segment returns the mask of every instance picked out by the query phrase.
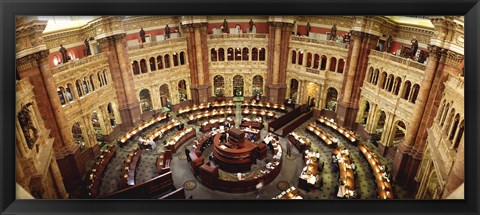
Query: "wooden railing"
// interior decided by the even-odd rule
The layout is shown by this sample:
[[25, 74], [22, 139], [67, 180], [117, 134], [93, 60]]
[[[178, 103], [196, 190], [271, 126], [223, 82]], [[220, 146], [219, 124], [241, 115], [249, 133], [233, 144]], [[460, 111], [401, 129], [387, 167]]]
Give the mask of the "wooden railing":
[[173, 184], [172, 173], [171, 171], [163, 174], [140, 184], [135, 185], [115, 192], [101, 197], [99, 198], [106, 199], [133, 199], [137, 198], [140, 199], [152, 198], [160, 195], [169, 191], [173, 191], [175, 188]]

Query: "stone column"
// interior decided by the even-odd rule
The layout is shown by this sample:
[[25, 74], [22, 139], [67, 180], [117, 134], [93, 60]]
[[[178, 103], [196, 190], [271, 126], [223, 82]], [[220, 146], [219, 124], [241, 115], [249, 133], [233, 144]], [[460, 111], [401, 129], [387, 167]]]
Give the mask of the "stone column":
[[52, 159], [50, 165], [50, 170], [52, 174], [56, 186], [56, 190], [60, 197], [60, 198], [64, 199], [68, 199], [69, 198], [69, 194], [66, 191], [59, 168], [55, 159]]
[[287, 84], [286, 83], [286, 72], [288, 60], [280, 60], [283, 59], [289, 59], [289, 48], [288, 46], [291, 33], [293, 27], [293, 23], [283, 22], [278, 22], [274, 21], [269, 23], [269, 33], [268, 37], [269, 41], [267, 52], [268, 53], [267, 60], [267, 65], [268, 69], [265, 88], [267, 98], [269, 99], [269, 102], [277, 103], [281, 103], [285, 97]]
[[[412, 161], [408, 162], [411, 158], [412, 154], [412, 150], [417, 136], [424, 113], [426, 104], [428, 100], [432, 84], [437, 73], [442, 73], [442, 69], [438, 67], [438, 63], [444, 50], [435, 46], [430, 46], [429, 48], [430, 54], [425, 72], [424, 78], [420, 84], [420, 90], [411, 116], [409, 120], [409, 127], [404, 140], [398, 148], [393, 165], [393, 169], [392, 174], [395, 181], [400, 184], [406, 183], [409, 178], [413, 180], [415, 173], [412, 177], [412, 172], [410, 172], [412, 165]], [[414, 163], [417, 163], [415, 170], [418, 168], [419, 160]], [[410, 165], [407, 167], [407, 163]]]
[[[347, 63], [345, 70], [345, 79], [343, 83], [338, 104], [337, 113], [339, 124], [349, 129], [353, 129], [355, 124], [355, 120], [358, 110], [358, 105], [360, 97], [360, 89], [363, 84], [363, 81], [366, 75], [368, 64], [368, 58], [371, 49], [374, 49], [378, 41], [379, 37], [375, 35], [370, 34], [357, 31], [352, 31], [352, 39], [349, 46], [349, 53], [346, 61]], [[336, 69], [338, 70], [338, 65]]]
[[98, 39], [102, 53], [104, 53], [108, 56], [109, 66], [112, 78], [113, 84], [116, 90], [119, 111], [122, 121], [122, 130], [128, 130], [128, 128], [133, 127], [140, 122], [141, 115], [139, 102], [135, 94], [135, 88], [133, 78], [133, 72], [129, 62], [125, 38], [125, 34], [118, 34], [112, 36]]
[[194, 103], [198, 104], [207, 102], [210, 95], [210, 88], [211, 88], [209, 80], [209, 51], [207, 45], [207, 25], [206, 20], [199, 19], [197, 20], [193, 19], [193, 21], [189, 21], [182, 24], [182, 28], [186, 37], [187, 44], [187, 48], [188, 60], [191, 73], [190, 75], [191, 81], [191, 98]]

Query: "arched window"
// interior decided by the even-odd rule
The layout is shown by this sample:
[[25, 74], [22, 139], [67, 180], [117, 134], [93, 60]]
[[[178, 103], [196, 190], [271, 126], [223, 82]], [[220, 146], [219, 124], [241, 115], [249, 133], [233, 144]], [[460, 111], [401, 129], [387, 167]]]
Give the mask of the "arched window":
[[96, 142], [99, 144], [105, 142], [105, 140], [103, 137], [105, 134], [101, 126], [101, 123], [104, 124], [103, 119], [104, 118], [98, 116], [100, 115], [96, 112], [98, 111], [93, 111], [91, 115], [91, 121], [93, 126], [93, 130], [96, 135], [95, 136], [96, 138]]
[[454, 119], [453, 124], [450, 130], [449, 140], [452, 141], [453, 141], [453, 139], [457, 131], [458, 123], [459, 125], [460, 115], [458, 114], [457, 113]]
[[103, 76], [105, 85], [109, 84], [108, 83], [107, 75], [107, 71], [105, 69], [103, 72]]
[[337, 72], [339, 73], [343, 73], [344, 72], [344, 68], [345, 62], [343, 59], [340, 59], [338, 64], [338, 68]]
[[257, 48], [253, 48], [252, 51], [252, 61], [258, 61], [258, 49]]
[[311, 53], [307, 53], [307, 60], [306, 67], [311, 67], [312, 61], [312, 54]]
[[458, 148], [460, 141], [462, 138], [464, 131], [464, 121], [463, 119], [460, 123], [460, 124], [456, 137], [454, 141], [454, 145], [453, 148], [456, 149]]
[[392, 91], [393, 86], [393, 82], [394, 76], [391, 74], [390, 74], [387, 79], [387, 85], [386, 90], [390, 92]]
[[263, 95], [263, 77], [259, 75], [257, 75], [253, 77], [252, 84], [252, 91], [253, 95]]
[[72, 92], [72, 84], [68, 83], [67, 85], [66, 92], [66, 98], [68, 102], [74, 101], [74, 98]]
[[228, 48], [227, 51], [227, 60], [229, 61], [233, 61], [234, 59], [234, 53], [233, 48]]
[[379, 70], [377, 68], [374, 72], [372, 83], [375, 85], [377, 85], [378, 81], [379, 74]]
[[325, 70], [326, 68], [327, 61], [327, 57], [324, 55], [322, 55], [321, 58], [321, 64], [320, 68], [321, 70]]
[[75, 53], [72, 51], [71, 50], [68, 54], [68, 55], [70, 58], [70, 60], [72, 60], [76, 59]]
[[150, 69], [152, 71], [156, 71], [156, 64], [155, 59], [156, 58], [152, 57], [149, 59]]
[[140, 104], [142, 112], [149, 111], [153, 109], [152, 104], [150, 93], [151, 92], [147, 89], [142, 89], [140, 92], [139, 97], [140, 95]]
[[367, 73], [367, 75], [365, 81], [369, 83], [371, 83], [373, 75], [373, 67], [370, 67]]
[[386, 82], [387, 74], [386, 72], [382, 72], [380, 76], [380, 81], [379, 86], [381, 89], [385, 89], [386, 87]]
[[337, 61], [335, 57], [332, 57], [331, 59], [329, 71], [334, 72], [335, 72]]
[[436, 119], [435, 118], [436, 122], [440, 122], [442, 115], [446, 105], [446, 100], [444, 99], [441, 104], [439, 110], [438, 108]]
[[223, 48], [219, 48], [218, 53], [218, 57], [219, 61], [225, 61], [225, 52]]
[[411, 102], [415, 104], [416, 100], [417, 99], [420, 88], [421, 87], [417, 84], [415, 84], [414, 86], [413, 84], [412, 91], [412, 95]]
[[160, 56], [157, 56], [157, 68], [160, 69], [158, 70], [163, 69], [163, 61], [162, 56], [158, 55]]
[[327, 89], [326, 107], [326, 109], [333, 111], [335, 111], [337, 110], [337, 106], [338, 92], [335, 88], [331, 87]]
[[167, 55], [164, 55], [164, 58], [165, 68], [170, 68], [171, 67], [170, 62], [170, 58], [169, 54], [165, 54]]
[[303, 58], [304, 54], [303, 51], [299, 51], [299, 54], [298, 65], [302, 65], [303, 63]]
[[445, 134], [448, 135], [449, 129], [451, 125], [455, 115], [455, 110], [453, 107], [452, 109], [449, 113], [448, 118], [447, 117], [446, 123], [444, 127]]
[[72, 133], [74, 141], [77, 144], [83, 149], [85, 146], [85, 139], [83, 137], [83, 133], [80, 124], [81, 123], [75, 122], [72, 127]]
[[261, 48], [259, 51], [259, 61], [265, 61], [265, 54], [266, 56], [265, 50], [266, 52], [265, 48]]
[[76, 83], [77, 92], [80, 98], [81, 97], [83, 96], [82, 84], [80, 80], [77, 80]]
[[291, 56], [292, 60], [291, 58], [292, 61], [291, 62], [292, 64], [296, 64], [296, 60], [297, 56], [296, 57], [297, 54], [295, 50], [292, 50], [292, 55]]
[[184, 80], [180, 80], [178, 83], [178, 87], [179, 97], [180, 101], [184, 101], [188, 99], [187, 96], [187, 92], [186, 81]]
[[217, 96], [224, 96], [224, 86], [225, 84], [223, 76], [219, 75], [216, 75], [214, 78], [214, 95]]
[[100, 87], [104, 86], [102, 74], [101, 76], [101, 72], [98, 72], [97, 75], [100, 86]]
[[87, 94], [90, 92], [86, 78], [84, 78], [83, 83], [83, 89], [86, 95]]
[[63, 87], [59, 87], [58, 89], [57, 87], [57, 91], [60, 101], [61, 105], [65, 105], [66, 104], [66, 100], [64, 94], [65, 96], [65, 91]]
[[409, 99], [410, 92], [411, 88], [411, 83], [410, 81], [406, 81], [405, 84], [404, 91], [402, 97], [403, 98], [407, 100]]
[[318, 58], [320, 58], [318, 54], [315, 54], [314, 56], [314, 60], [313, 67], [314, 69], [318, 69], [319, 67], [319, 63], [320, 59]]
[[402, 80], [400, 77], [396, 77], [395, 80], [394, 87], [393, 91], [394, 95], [398, 95], [399, 93], [399, 91], [401, 86]]
[[238, 46], [235, 50], [235, 61], [240, 61], [242, 60], [241, 57], [242, 59], [241, 50]]
[[178, 54], [175, 52], [173, 55], [173, 64], [174, 66], [178, 66], [179, 65], [178, 58]]
[[146, 62], [145, 58], [144, 60], [143, 58], [140, 62], [141, 73], [146, 73], [148, 72]]
[[214, 48], [212, 48], [211, 51], [211, 61], [217, 61], [218, 58], [216, 49]]
[[442, 114], [440, 126], [442, 126], [443, 128], [444, 123], [450, 107], [450, 103], [449, 102], [446, 106], [446, 107], [443, 113]]
[[92, 75], [94, 74], [90, 75], [90, 80], [91, 90], [94, 91], [95, 91], [94, 79], [94, 75]]
[[243, 76], [239, 75], [235, 75], [233, 79], [233, 90], [234, 96], [243, 96], [244, 81]]
[[180, 52], [180, 65], [185, 65], [185, 54], [182, 50], [182, 52]]
[[136, 75], [140, 74], [140, 71], [138, 61], [133, 61], [132, 65], [132, 69], [135, 76]]
[[242, 50], [242, 60], [244, 61], [248, 61], [249, 59], [249, 49], [246, 47], [245, 46]]

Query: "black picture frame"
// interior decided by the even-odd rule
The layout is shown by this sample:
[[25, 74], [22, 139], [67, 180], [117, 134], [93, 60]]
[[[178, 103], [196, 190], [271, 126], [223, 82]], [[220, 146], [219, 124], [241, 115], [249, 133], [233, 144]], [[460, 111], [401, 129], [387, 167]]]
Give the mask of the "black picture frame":
[[[215, 213], [222, 214], [479, 214], [479, 176], [478, 167], [480, 151], [478, 146], [479, 140], [479, 126], [480, 120], [478, 116], [479, 86], [480, 81], [478, 77], [479, 71], [480, 5], [478, 0], [402, 0], [383, 1], [379, 0], [326, 0], [322, 1], [304, 0], [264, 0], [256, 2], [249, 0], [235, 0], [227, 2], [216, 0], [199, 1], [191, 0], [164, 0], [160, 1], [108, 0], [99, 1], [79, 0], [68, 1], [56, 0], [42, 0], [38, 1], [24, 0], [0, 0], [1, 31], [0, 36], [0, 69], [1, 91], [0, 102], [1, 106], [0, 117], [0, 179], [0, 207], [1, 214], [211, 214]], [[15, 125], [14, 121], [15, 111], [15, 15], [184, 15], [209, 15], [465, 15], [465, 113], [466, 117], [465, 144], [465, 200], [396, 200], [392, 201], [362, 200], [351, 201], [331, 200], [272, 201], [268, 200], [231, 200], [225, 201], [191, 200], [15, 200]]]

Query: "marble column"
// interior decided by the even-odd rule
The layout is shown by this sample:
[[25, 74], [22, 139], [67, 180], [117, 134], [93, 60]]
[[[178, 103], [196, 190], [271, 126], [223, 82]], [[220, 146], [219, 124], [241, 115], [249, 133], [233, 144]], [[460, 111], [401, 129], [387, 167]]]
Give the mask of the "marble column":
[[456, 155], [454, 163], [452, 168], [448, 176], [442, 198], [443, 199], [447, 197], [464, 182], [465, 178], [464, 177], [465, 161], [464, 163], [465, 158], [464, 153], [464, 143], [463, 136]]
[[61, 176], [59, 168], [55, 159], [52, 159], [50, 165], [50, 170], [52, 174], [56, 186], [56, 190], [60, 197], [60, 198], [64, 199], [68, 199], [69, 197], [69, 195], [66, 190], [63, 181], [62, 176]]

